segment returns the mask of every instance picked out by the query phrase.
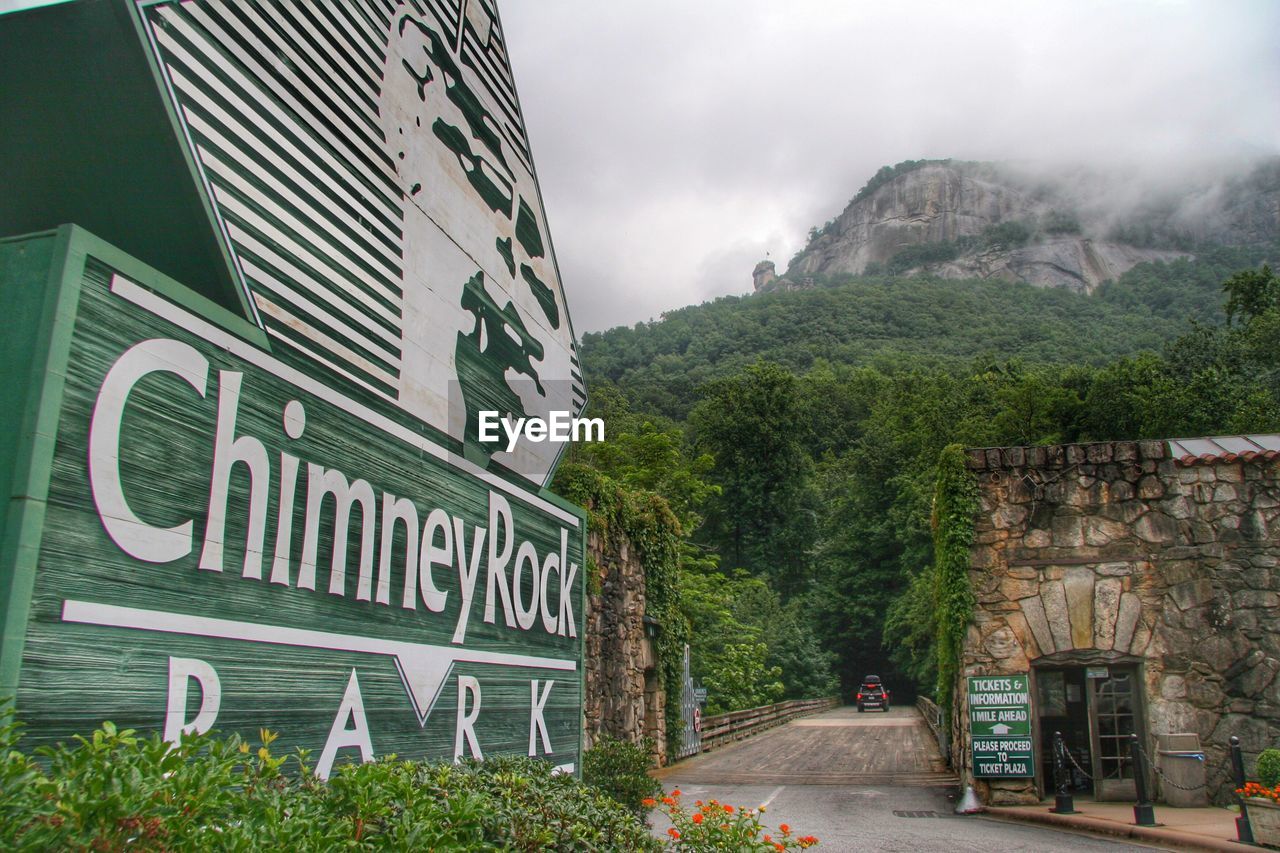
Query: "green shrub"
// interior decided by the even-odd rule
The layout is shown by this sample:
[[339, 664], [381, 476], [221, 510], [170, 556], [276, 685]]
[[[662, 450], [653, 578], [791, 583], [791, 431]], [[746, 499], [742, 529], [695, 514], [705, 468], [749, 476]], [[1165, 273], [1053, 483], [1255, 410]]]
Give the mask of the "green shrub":
[[649, 809], [641, 804], [644, 799], [658, 796], [662, 790], [660, 783], [647, 773], [653, 765], [651, 757], [654, 748], [651, 740], [647, 738], [639, 745], [604, 735], [597, 744], [583, 754], [583, 781], [640, 816], [646, 815]]
[[1280, 783], [1280, 749], [1270, 748], [1260, 752], [1256, 762], [1256, 772], [1258, 779], [1265, 787], [1274, 788]]
[[555, 775], [547, 762], [518, 757], [452, 764], [387, 760], [341, 766], [327, 783], [311, 774], [307, 753], [273, 756], [269, 732], [256, 749], [237, 737], [193, 736], [172, 749], [156, 736], [145, 738], [107, 723], [88, 738], [77, 737], [74, 745], [39, 749], [40, 763], [18, 750], [15, 727], [0, 727], [0, 850], [181, 851], [350, 850], [656, 850], [661, 848], [641, 821], [608, 797], [568, 775]]
[[1029, 242], [1033, 232], [1026, 224], [1016, 221], [1007, 221], [987, 226], [983, 231], [980, 238], [984, 248], [1007, 250], [1019, 247]]

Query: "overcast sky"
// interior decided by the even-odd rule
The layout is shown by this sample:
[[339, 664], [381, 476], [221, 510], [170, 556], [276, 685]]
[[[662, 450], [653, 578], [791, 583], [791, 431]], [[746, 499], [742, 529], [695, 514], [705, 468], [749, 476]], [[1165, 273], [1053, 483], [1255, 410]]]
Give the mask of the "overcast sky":
[[1273, 0], [993, 2], [819, 2], [815, 0], [498, 0], [559, 265], [577, 333], [656, 318], [665, 310], [751, 289], [750, 269], [768, 253], [781, 270], [803, 243], [809, 227], [833, 218], [878, 167], [910, 158], [1142, 163], [1159, 171], [1188, 160], [1244, 159], [1280, 151], [1280, 3]]

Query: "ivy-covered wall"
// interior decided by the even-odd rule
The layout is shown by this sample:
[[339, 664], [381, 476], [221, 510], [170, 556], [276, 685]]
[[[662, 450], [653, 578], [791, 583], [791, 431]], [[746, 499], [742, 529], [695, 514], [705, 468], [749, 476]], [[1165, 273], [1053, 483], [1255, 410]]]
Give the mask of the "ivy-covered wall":
[[935, 700], [941, 709], [943, 725], [950, 727], [950, 743], [955, 744], [961, 740], [961, 725], [954, 710], [964, 637], [974, 614], [975, 600], [969, 577], [970, 552], [974, 539], [974, 518], [979, 508], [978, 488], [972, 473], [967, 469], [964, 446], [956, 444], [946, 447], [940, 455], [932, 516], [934, 547], [934, 632], [938, 674], [935, 691]]
[[645, 735], [654, 738], [658, 759], [665, 764], [675, 740], [666, 736], [679, 731], [683, 648], [688, 639], [688, 625], [678, 606], [678, 563], [681, 526], [665, 500], [654, 493], [628, 488], [584, 465], [563, 464], [556, 478], [556, 492], [588, 510], [588, 606], [585, 661], [586, 687], [585, 730], [588, 747], [602, 734], [638, 743]]
[[964, 635], [973, 615], [975, 601], [969, 580], [970, 549], [974, 539], [974, 516], [978, 509], [977, 486], [973, 476], [967, 469], [964, 448], [959, 444], [946, 447], [940, 456], [932, 519], [935, 555], [935, 629], [938, 669], [936, 700], [946, 717], [950, 716]]

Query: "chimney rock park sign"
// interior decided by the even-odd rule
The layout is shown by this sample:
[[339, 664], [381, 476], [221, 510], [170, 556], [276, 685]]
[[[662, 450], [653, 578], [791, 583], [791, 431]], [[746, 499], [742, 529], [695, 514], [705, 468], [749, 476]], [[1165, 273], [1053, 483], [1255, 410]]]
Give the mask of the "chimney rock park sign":
[[0, 515], [0, 697], [12, 698], [33, 742], [64, 740], [105, 720], [174, 738], [184, 731], [278, 731], [284, 744], [312, 749], [317, 772], [327, 777], [336, 761], [529, 754], [575, 772], [581, 745], [585, 514], [546, 491], [563, 445], [525, 440], [487, 444], [477, 440], [481, 411], [518, 419], [582, 413], [586, 395], [494, 0], [301, 0], [261, 3], [184, 0], [79, 0], [0, 15], [0, 49], [6, 56], [0, 162], [17, 183], [0, 206], [0, 265], [6, 331], [0, 344], [0, 480], [8, 488]]

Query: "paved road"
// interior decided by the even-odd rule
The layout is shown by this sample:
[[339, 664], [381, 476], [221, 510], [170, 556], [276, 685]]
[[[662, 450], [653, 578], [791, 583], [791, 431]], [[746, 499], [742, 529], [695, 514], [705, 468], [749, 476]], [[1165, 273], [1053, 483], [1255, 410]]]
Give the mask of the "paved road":
[[[980, 851], [986, 853], [1001, 851], [1108, 851], [1149, 849], [1045, 828], [1004, 822], [980, 816], [954, 816], [955, 779], [947, 773], [933, 740], [914, 708], [896, 706], [887, 713], [857, 713], [856, 708], [844, 708], [800, 720], [678, 764], [659, 773], [665, 789], [681, 788], [684, 802], [713, 799], [745, 808], [767, 804], [763, 822], [774, 828], [787, 822], [796, 833], [817, 835], [822, 851]], [[669, 825], [655, 812], [655, 832], [661, 834]]]
[[955, 784], [955, 776], [947, 770], [930, 732], [914, 707], [892, 707], [888, 712], [870, 711], [859, 714], [855, 707], [845, 707], [798, 720], [767, 732], [686, 760], [674, 768], [682, 780], [693, 782], [753, 784], [856, 785], [860, 784], [929, 785]]

